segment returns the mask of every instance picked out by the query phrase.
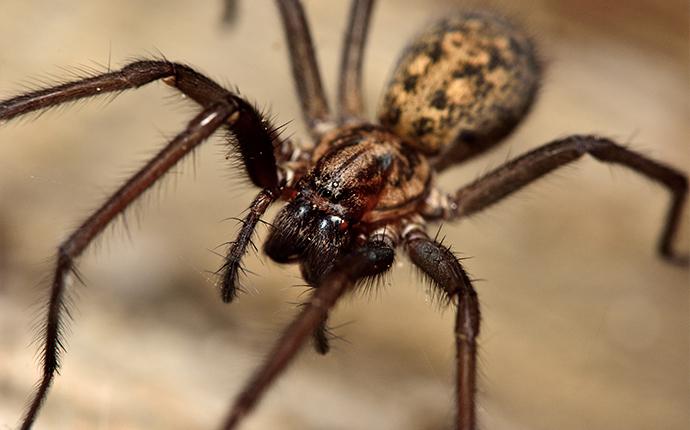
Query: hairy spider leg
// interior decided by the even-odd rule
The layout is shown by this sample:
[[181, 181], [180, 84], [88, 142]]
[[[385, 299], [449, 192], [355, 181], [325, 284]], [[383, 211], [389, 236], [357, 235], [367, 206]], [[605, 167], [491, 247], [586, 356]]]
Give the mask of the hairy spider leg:
[[292, 73], [304, 119], [313, 138], [317, 141], [322, 134], [333, 126], [330, 109], [323, 88], [318, 65], [308, 23], [300, 0], [276, 0], [279, 10], [290, 53], [289, 58], [292, 68]]
[[588, 135], [573, 135], [541, 146], [499, 167], [449, 196], [450, 206], [446, 218], [450, 220], [466, 217], [486, 208], [543, 176], [588, 154], [603, 162], [622, 165], [662, 185], [670, 191], [672, 198], [663, 228], [659, 238], [657, 248], [662, 257], [670, 262], [682, 265], [688, 265], [688, 255], [679, 253], [672, 248], [677, 233], [688, 191], [688, 180], [685, 174], [671, 167], [626, 148], [606, 138]]
[[276, 129], [248, 102], [220, 86], [187, 66], [165, 61], [136, 61], [119, 70], [35, 91], [0, 102], [0, 121], [6, 121], [33, 111], [45, 109], [80, 99], [139, 87], [152, 81], [161, 80], [176, 88], [202, 106], [203, 111], [192, 120], [184, 131], [179, 134], [116, 192], [58, 247], [56, 268], [50, 294], [47, 316], [43, 334], [44, 344], [41, 352], [43, 373], [22, 422], [22, 429], [29, 429], [35, 420], [59, 365], [59, 353], [64, 349], [61, 334], [64, 324], [62, 314], [67, 311], [64, 300], [67, 275], [74, 272], [74, 261], [106, 226], [182, 158], [222, 126], [226, 126], [236, 137], [235, 141], [250, 179], [268, 195], [279, 195], [280, 185], [274, 152], [274, 142], [277, 138]]
[[145, 191], [182, 158], [224, 124], [233, 112], [233, 108], [228, 105], [215, 105], [205, 109], [192, 120], [184, 131], [176, 136], [169, 144], [132, 177], [83, 223], [58, 247], [56, 268], [50, 292], [47, 317], [42, 335], [44, 342], [41, 352], [43, 372], [34, 396], [24, 417], [21, 428], [27, 430], [31, 427], [45, 398], [54, 376], [60, 365], [60, 352], [65, 349], [61, 337], [64, 328], [63, 313], [69, 313], [65, 303], [65, 292], [68, 275], [74, 272], [74, 262], [103, 229]]
[[237, 296], [239, 289], [239, 276], [243, 269], [241, 263], [242, 258], [246, 253], [247, 249], [252, 243], [251, 239], [255, 228], [261, 217], [272, 203], [276, 200], [277, 195], [267, 190], [262, 190], [255, 198], [249, 207], [249, 211], [245, 217], [241, 222], [242, 226], [236, 240], [232, 244], [228, 250], [225, 263], [219, 270], [221, 274], [221, 296], [223, 301], [227, 303], [232, 302]]
[[342, 296], [353, 287], [359, 280], [380, 275], [392, 266], [395, 255], [395, 244], [387, 238], [377, 235], [369, 238], [366, 243], [341, 259], [338, 264], [313, 292], [312, 296], [275, 344], [266, 361], [255, 372], [235, 401], [222, 429], [229, 430], [235, 428], [242, 418], [248, 414], [257, 404], [266, 390], [291, 362], [310, 334], [314, 332]]
[[28, 93], [0, 102], [0, 122], [34, 111], [47, 109], [58, 105], [108, 93], [134, 89], [157, 80], [162, 80], [167, 84], [175, 88], [205, 108], [215, 104], [231, 105], [237, 118], [227, 125], [236, 138], [236, 142], [249, 177], [256, 186], [276, 192], [280, 186], [274, 152], [274, 142], [278, 139], [277, 130], [249, 103], [186, 65], [166, 61], [144, 60], [130, 63], [120, 70], [97, 75]]
[[338, 111], [338, 120], [340, 124], [349, 124], [363, 122], [364, 112], [364, 102], [362, 92], [362, 70], [364, 50], [368, 33], [368, 28], [375, 0], [354, 0], [351, 5], [347, 28], [343, 44], [340, 65], [340, 73], [338, 81], [337, 105]]
[[476, 340], [479, 334], [480, 324], [480, 315], [478, 298], [470, 279], [457, 258], [449, 248], [429, 238], [420, 226], [409, 230], [403, 237], [404, 245], [411, 260], [449, 301], [454, 302], [457, 308], [455, 328], [456, 358], [456, 394], [457, 412], [455, 429], [460, 430], [474, 430], [476, 426], [476, 404], [475, 400], [476, 386]]

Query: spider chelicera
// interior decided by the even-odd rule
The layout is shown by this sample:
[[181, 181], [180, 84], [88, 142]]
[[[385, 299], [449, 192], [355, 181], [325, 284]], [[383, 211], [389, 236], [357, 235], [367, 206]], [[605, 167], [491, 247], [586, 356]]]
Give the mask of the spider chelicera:
[[361, 59], [373, 1], [353, 1], [342, 62], [337, 114], [332, 114], [324, 96], [307, 26], [299, 1], [277, 1], [286, 31], [297, 89], [314, 147], [304, 149], [281, 137], [267, 119], [242, 97], [226, 90], [187, 66], [166, 61], [137, 61], [117, 71], [26, 94], [0, 103], [0, 121], [81, 98], [138, 87], [160, 79], [201, 105], [202, 110], [175, 139], [130, 180], [59, 247], [46, 326], [43, 354], [43, 375], [22, 427], [32, 425], [57, 369], [66, 276], [74, 269], [74, 261], [109, 223], [187, 153], [221, 127], [229, 129], [240, 158], [252, 183], [262, 189], [250, 207], [237, 241], [229, 248], [221, 289], [225, 302], [235, 298], [240, 264], [258, 220], [271, 203], [281, 199], [289, 202], [274, 221], [264, 249], [269, 258], [281, 263], [298, 262], [306, 281], [317, 289], [236, 402], [224, 426], [231, 429], [248, 412], [309, 336], [313, 336], [318, 351], [328, 351], [325, 330], [328, 312], [341, 296], [362, 280], [377, 276], [391, 267], [396, 247], [401, 247], [444, 296], [457, 307], [456, 342], [458, 351], [457, 428], [475, 428], [475, 339], [479, 332], [478, 302], [469, 278], [451, 251], [426, 235], [427, 222], [460, 219], [484, 208], [559, 167], [588, 154], [604, 162], [622, 164], [666, 186], [674, 197], [658, 247], [663, 257], [682, 262], [671, 246], [687, 193], [687, 180], [683, 174], [599, 136], [572, 136], [549, 143], [497, 169], [449, 195], [435, 187], [435, 175], [494, 146], [516, 126], [531, 107], [541, 76], [541, 66], [530, 39], [506, 20], [485, 12], [466, 12], [440, 22], [418, 37], [406, 50], [386, 92], [376, 124], [363, 119], [360, 84]]

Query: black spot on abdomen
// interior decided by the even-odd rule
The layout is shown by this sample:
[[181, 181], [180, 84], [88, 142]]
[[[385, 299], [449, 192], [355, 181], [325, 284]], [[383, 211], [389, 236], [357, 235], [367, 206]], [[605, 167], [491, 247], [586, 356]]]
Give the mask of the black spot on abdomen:
[[432, 96], [430, 103], [431, 106], [437, 109], [442, 110], [446, 108], [447, 104], [447, 99], [445, 91], [441, 89], [436, 91]]
[[433, 121], [429, 118], [425, 117], [421, 117], [413, 122], [412, 126], [415, 134], [418, 138], [419, 137], [423, 136], [429, 133], [433, 130]]
[[418, 79], [418, 75], [409, 75], [404, 79], [403, 83], [403, 87], [406, 92], [411, 92], [415, 90]]

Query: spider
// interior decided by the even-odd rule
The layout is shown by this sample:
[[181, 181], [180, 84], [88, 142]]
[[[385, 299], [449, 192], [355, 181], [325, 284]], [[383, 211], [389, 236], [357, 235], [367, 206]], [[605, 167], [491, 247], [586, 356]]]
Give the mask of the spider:
[[[73, 261], [116, 214], [120, 212], [178, 160], [222, 125], [231, 129], [250, 180], [264, 190], [256, 197], [237, 240], [229, 252], [222, 288], [224, 301], [234, 299], [240, 262], [253, 230], [265, 208], [279, 197], [289, 202], [277, 217], [265, 246], [266, 253], [277, 262], [299, 262], [306, 280], [317, 289], [258, 376], [248, 386], [225, 424], [229, 429], [253, 404], [304, 339], [313, 333], [319, 352], [329, 349], [324, 333], [327, 313], [343, 293], [354, 288], [360, 279], [376, 276], [390, 267], [394, 248], [401, 245], [443, 295], [458, 307], [458, 428], [474, 428], [474, 339], [478, 333], [478, 305], [472, 285], [458, 261], [447, 248], [426, 236], [426, 222], [457, 218], [476, 212], [544, 174], [587, 153], [605, 161], [626, 165], [664, 184], [673, 192], [674, 201], [659, 245], [664, 257], [679, 260], [670, 247], [686, 193], [686, 180], [682, 174], [624, 148], [607, 139], [594, 136], [573, 136], [557, 141], [499, 168], [450, 196], [434, 187], [435, 173], [491, 148], [513, 129], [531, 106], [542, 70], [528, 37], [503, 19], [482, 12], [468, 13], [449, 19], [423, 35], [406, 51], [387, 91], [377, 125], [363, 120], [360, 84], [361, 57], [372, 2], [354, 2], [343, 56], [337, 117], [331, 114], [322, 91], [307, 26], [298, 2], [278, 2], [286, 28], [300, 100], [316, 148], [300, 148], [278, 135], [274, 127], [243, 98], [228, 92], [186, 66], [164, 61], [142, 61], [105, 75], [22, 96], [0, 103], [0, 120], [75, 99], [133, 87], [159, 79], [185, 93], [204, 109], [177, 138], [60, 247], [47, 326], [43, 378], [24, 424], [30, 426], [57, 367], [58, 328], [64, 277], [73, 267]], [[480, 43], [476, 57], [456, 57], [466, 44]], [[485, 81], [502, 77], [507, 85], [489, 87]], [[469, 39], [455, 49], [453, 39]], [[461, 100], [464, 93], [472, 96], [468, 103]], [[437, 82], [450, 74], [452, 82]], [[484, 42], [498, 52], [488, 52]], [[452, 119], [454, 109], [463, 113]]]

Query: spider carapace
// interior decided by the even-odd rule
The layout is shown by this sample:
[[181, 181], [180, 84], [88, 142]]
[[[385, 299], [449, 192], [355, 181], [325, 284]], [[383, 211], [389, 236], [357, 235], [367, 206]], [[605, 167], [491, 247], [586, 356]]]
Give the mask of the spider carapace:
[[263, 250], [278, 263], [300, 263], [304, 278], [315, 291], [236, 400], [222, 428], [235, 429], [310, 336], [320, 353], [328, 352], [327, 315], [342, 295], [363, 281], [382, 274], [392, 266], [396, 248], [400, 245], [437, 291], [456, 307], [455, 339], [457, 354], [455, 427], [460, 430], [475, 430], [476, 340], [479, 333], [479, 303], [470, 279], [451, 250], [426, 234], [426, 222], [461, 219], [486, 208], [545, 175], [588, 154], [601, 161], [627, 167], [660, 184], [672, 194], [671, 204], [657, 248], [669, 261], [687, 263], [672, 247], [687, 195], [687, 177], [675, 169], [637, 153], [606, 138], [592, 135], [574, 135], [553, 141], [511, 161], [450, 194], [437, 189], [435, 178], [445, 169], [497, 145], [525, 116], [535, 99], [543, 71], [531, 39], [514, 24], [492, 12], [465, 11], [445, 18], [417, 36], [403, 53], [380, 104], [377, 124], [364, 118], [361, 84], [362, 60], [373, 0], [353, 0], [342, 54], [336, 113], [332, 113], [325, 96], [306, 18], [299, 0], [276, 0], [290, 51], [293, 76], [304, 117], [315, 144], [303, 146], [283, 137], [252, 104], [187, 66], [165, 60], [137, 61], [117, 70], [31, 92], [0, 102], [0, 121], [76, 100], [135, 88], [160, 79], [201, 106], [201, 111], [173, 140], [94, 212], [59, 246], [43, 335], [42, 375], [21, 427], [31, 428], [59, 366], [67, 274], [74, 270], [74, 262], [105, 227], [181, 159], [220, 128], [226, 127], [233, 137], [229, 140], [252, 183], [262, 190], [253, 201], [220, 272], [221, 296], [226, 303], [236, 298], [242, 258], [250, 244], [253, 231], [268, 207], [279, 198], [287, 202], [272, 224]]

